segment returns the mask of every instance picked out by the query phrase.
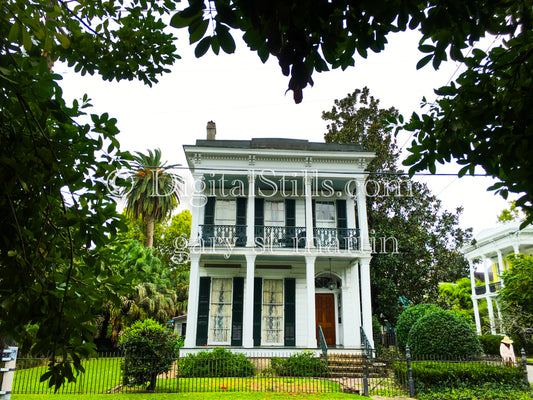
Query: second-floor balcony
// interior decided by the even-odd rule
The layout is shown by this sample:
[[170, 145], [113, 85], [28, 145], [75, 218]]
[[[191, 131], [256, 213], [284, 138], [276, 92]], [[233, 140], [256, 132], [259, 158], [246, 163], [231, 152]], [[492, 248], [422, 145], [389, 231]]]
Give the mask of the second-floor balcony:
[[[246, 225], [220, 225], [208, 224], [199, 226], [198, 238], [201, 240], [201, 245], [207, 247], [251, 247], [305, 249], [307, 246], [307, 236], [305, 227], [285, 226], [254, 226], [254, 237], [252, 246], [247, 246], [248, 239]], [[314, 228], [313, 233], [313, 247], [317, 249], [330, 250], [360, 250], [359, 230], [347, 228]]]

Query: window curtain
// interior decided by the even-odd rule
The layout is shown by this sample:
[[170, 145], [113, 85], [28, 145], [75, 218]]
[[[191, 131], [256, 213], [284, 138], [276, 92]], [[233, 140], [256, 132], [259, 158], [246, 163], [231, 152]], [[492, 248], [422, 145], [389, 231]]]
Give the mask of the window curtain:
[[212, 343], [230, 343], [231, 321], [232, 299], [232, 278], [212, 278], [212, 291], [211, 296], [209, 340]]
[[283, 279], [263, 279], [263, 309], [262, 344], [283, 344]]

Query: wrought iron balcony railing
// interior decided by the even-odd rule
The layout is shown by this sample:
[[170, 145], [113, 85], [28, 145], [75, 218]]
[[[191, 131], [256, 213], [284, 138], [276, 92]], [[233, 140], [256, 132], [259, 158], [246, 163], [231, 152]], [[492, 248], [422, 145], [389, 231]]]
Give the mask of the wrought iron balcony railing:
[[475, 289], [475, 294], [478, 295], [485, 294], [486, 292], [486, 288], [483, 284], [483, 286], [477, 286], [473, 289]]
[[[274, 226], [264, 226], [256, 225], [254, 228], [254, 247], [283, 248], [293, 248], [304, 249], [306, 246], [306, 229], [302, 227]], [[218, 225], [210, 224], [199, 226], [199, 238], [201, 238], [203, 246], [208, 247], [225, 247], [229, 246], [242, 247], [246, 246], [247, 240], [246, 225]], [[359, 250], [359, 229], [337, 228], [314, 228], [314, 244], [315, 248], [334, 250]]]
[[256, 225], [254, 231], [255, 235], [255, 245], [259, 247], [282, 248], [306, 248], [306, 242], [305, 227], [269, 226]]
[[501, 282], [494, 282], [489, 284], [489, 288], [490, 292], [494, 293], [500, 290], [501, 288]]
[[208, 225], [199, 225], [199, 236], [202, 240], [204, 246], [207, 247], [229, 246], [242, 247], [246, 246], [246, 225], [216, 225], [210, 224]]
[[314, 228], [314, 241], [315, 247], [331, 249], [352, 250], [360, 250], [359, 241], [359, 229], [337, 228]]

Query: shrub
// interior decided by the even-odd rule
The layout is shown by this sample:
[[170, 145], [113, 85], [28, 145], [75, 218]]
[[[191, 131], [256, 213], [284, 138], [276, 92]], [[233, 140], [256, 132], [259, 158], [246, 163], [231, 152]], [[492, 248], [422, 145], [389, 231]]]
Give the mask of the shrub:
[[162, 373], [168, 372], [177, 358], [180, 341], [171, 331], [150, 318], [144, 321], [138, 321], [129, 328], [124, 331], [120, 339], [120, 346], [124, 354], [124, 359], [122, 367], [123, 371], [123, 381], [125, 385], [133, 386], [140, 385], [145, 385], [149, 382], [148, 390], [154, 390], [156, 384], [157, 376]]
[[411, 306], [404, 310], [400, 315], [397, 322], [396, 328], [396, 332], [397, 344], [398, 348], [401, 353], [405, 353], [406, 346], [408, 343], [408, 339], [409, 333], [412, 327], [416, 322], [419, 318], [427, 314], [441, 309], [433, 304], [418, 304], [420, 305]]
[[500, 347], [501, 341], [504, 337], [501, 335], [497, 335], [485, 334], [478, 337], [483, 350], [483, 353], [487, 355], [500, 355]]
[[179, 373], [181, 377], [244, 377], [253, 376], [256, 370], [253, 364], [248, 360], [244, 354], [234, 353], [224, 348], [219, 347], [209, 351], [202, 351], [196, 354], [189, 354], [185, 357], [179, 360]]
[[[489, 364], [472, 362], [462, 363], [430, 362], [415, 362], [411, 363], [413, 378], [417, 392], [423, 392], [440, 391], [447, 390], [451, 388], [476, 388], [489, 385], [504, 386], [510, 389], [519, 390], [524, 390], [523, 374], [520, 368], [512, 366], [504, 366], [497, 364]], [[399, 382], [405, 383], [405, 377], [407, 374], [407, 367], [406, 363], [393, 363], [395, 379]]]
[[280, 376], [287, 376], [308, 377], [319, 376], [327, 372], [327, 368], [324, 362], [319, 358], [315, 357], [312, 351], [304, 351], [299, 353], [294, 354], [287, 358], [272, 357], [271, 362], [271, 368], [274, 374]]
[[449, 311], [440, 310], [425, 315], [419, 319], [412, 327], [409, 334], [408, 340], [413, 358], [434, 357], [446, 360], [451, 359], [475, 358], [480, 356], [482, 349], [477, 335], [473, 327], [455, 314]]

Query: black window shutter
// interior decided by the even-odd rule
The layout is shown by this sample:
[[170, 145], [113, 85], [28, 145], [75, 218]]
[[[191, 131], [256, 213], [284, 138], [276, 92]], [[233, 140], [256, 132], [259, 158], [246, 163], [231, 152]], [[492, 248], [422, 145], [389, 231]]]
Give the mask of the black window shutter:
[[231, 346], [242, 346], [243, 317], [243, 313], [244, 277], [233, 277], [233, 290], [232, 313], [232, 323], [231, 342]]
[[198, 311], [197, 323], [196, 344], [198, 346], [203, 346], [207, 344], [208, 328], [209, 311], [210, 293], [210, 289], [211, 277], [200, 277]]
[[314, 200], [312, 200], [312, 216], [313, 228], [316, 227], [316, 201]]
[[264, 233], [264, 198], [255, 198], [255, 219], [254, 223], [255, 223], [254, 235], [256, 243], [263, 243]]
[[340, 199], [336, 201], [337, 225], [339, 248], [342, 249], [346, 249], [347, 247], [346, 238], [348, 237], [347, 232], [347, 219], [346, 200], [340, 200]]
[[215, 209], [216, 197], [207, 197], [207, 201], [204, 210], [204, 224], [203, 228], [202, 237], [206, 246], [211, 246], [212, 242], [214, 239], [214, 227]]
[[254, 296], [253, 319], [253, 338], [254, 346], [260, 346], [261, 342], [261, 329], [262, 307], [262, 278], [254, 278]]
[[246, 211], [247, 199], [243, 197], [236, 198], [236, 241], [235, 245], [239, 247], [246, 246]]
[[284, 284], [285, 284], [285, 313], [284, 346], [295, 346], [295, 278], [285, 278]]
[[294, 230], [296, 220], [295, 213], [295, 199], [285, 199], [285, 223], [286, 227], [285, 238], [285, 243], [286, 247], [294, 247], [297, 240], [296, 235], [295, 228]]

